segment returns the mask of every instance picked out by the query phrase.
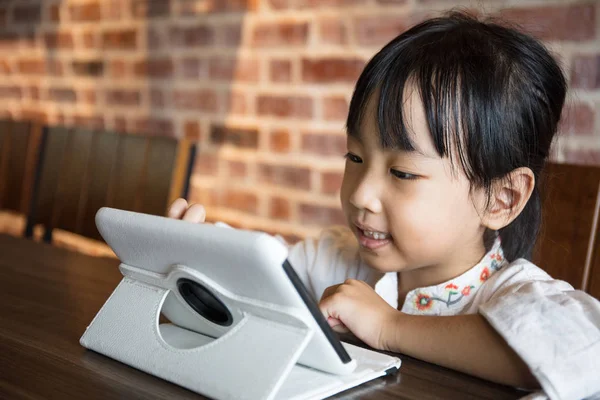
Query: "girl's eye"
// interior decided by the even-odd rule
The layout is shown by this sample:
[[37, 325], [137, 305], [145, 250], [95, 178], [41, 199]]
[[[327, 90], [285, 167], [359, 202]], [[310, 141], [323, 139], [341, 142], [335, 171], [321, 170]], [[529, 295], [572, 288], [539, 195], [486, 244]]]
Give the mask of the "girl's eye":
[[397, 178], [404, 180], [414, 180], [418, 179], [418, 175], [411, 174], [400, 171], [399, 170], [391, 169], [390, 171], [392, 175], [396, 177]]
[[348, 152], [344, 157], [354, 163], [362, 163], [363, 160], [355, 154]]

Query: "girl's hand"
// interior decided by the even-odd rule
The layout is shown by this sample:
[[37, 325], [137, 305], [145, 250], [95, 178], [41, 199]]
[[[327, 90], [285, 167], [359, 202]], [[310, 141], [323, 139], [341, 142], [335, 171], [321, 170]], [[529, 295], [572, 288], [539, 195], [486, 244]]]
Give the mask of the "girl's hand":
[[342, 333], [350, 331], [361, 340], [373, 348], [387, 350], [387, 337], [394, 337], [394, 332], [400, 312], [393, 308], [375, 292], [373, 288], [363, 281], [348, 279], [343, 284], [332, 286], [326, 289], [320, 301], [319, 306], [333, 330]]
[[180, 219], [191, 222], [196, 223], [204, 223], [206, 215], [205, 209], [202, 205], [198, 204], [192, 204], [188, 205], [187, 201], [182, 198], [177, 198], [171, 205], [168, 210], [167, 215], [169, 218]]

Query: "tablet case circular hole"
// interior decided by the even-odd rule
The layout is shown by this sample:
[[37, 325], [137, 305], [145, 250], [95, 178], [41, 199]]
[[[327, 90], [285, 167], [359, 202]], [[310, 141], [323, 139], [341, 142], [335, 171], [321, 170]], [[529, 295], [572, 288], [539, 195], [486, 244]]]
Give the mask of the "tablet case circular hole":
[[233, 319], [232, 315], [228, 309], [218, 298], [202, 285], [189, 279], [179, 279], [177, 282], [179, 292], [185, 301], [201, 316], [218, 325], [225, 326], [229, 326], [233, 323]]

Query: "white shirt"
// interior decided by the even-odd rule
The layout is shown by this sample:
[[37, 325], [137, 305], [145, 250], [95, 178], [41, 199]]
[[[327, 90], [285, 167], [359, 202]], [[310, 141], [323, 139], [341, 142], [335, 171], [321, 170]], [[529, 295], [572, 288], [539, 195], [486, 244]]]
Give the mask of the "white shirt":
[[[498, 238], [492, 248], [477, 265], [456, 278], [438, 285], [415, 289], [407, 294], [401, 312], [417, 315], [452, 315], [480, 313], [526, 363], [539, 382], [544, 392], [536, 394], [536, 398], [567, 399], [600, 398], [600, 302], [584, 292], [576, 290], [566, 282], [552, 279], [546, 272], [523, 258], [509, 264], [504, 258], [500, 242]], [[396, 309], [398, 304], [397, 277], [396, 272], [384, 274], [371, 268], [360, 259], [357, 240], [347, 227], [334, 227], [323, 231], [318, 240], [308, 239], [289, 247], [289, 261], [315, 299], [319, 300], [327, 287], [344, 282], [348, 278], [362, 280], [374, 287], [377, 293]]]

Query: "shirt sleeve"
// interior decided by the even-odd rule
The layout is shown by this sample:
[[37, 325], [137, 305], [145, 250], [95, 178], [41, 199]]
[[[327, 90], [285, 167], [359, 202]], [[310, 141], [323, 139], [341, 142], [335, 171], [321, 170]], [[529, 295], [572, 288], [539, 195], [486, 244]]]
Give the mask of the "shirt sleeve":
[[289, 247], [288, 260], [305, 286], [313, 296], [316, 301], [320, 300], [326, 288], [330, 286], [343, 283], [347, 279], [356, 279], [364, 281], [373, 286], [385, 275], [369, 267], [359, 257], [358, 248], [352, 233], [345, 227], [333, 227], [323, 231], [318, 239], [307, 239]]
[[548, 397], [552, 399], [581, 399], [600, 395], [600, 302], [584, 292], [574, 289], [565, 282], [548, 278], [536, 279], [524, 279], [509, 279], [484, 303], [480, 305], [479, 311], [508, 344], [526, 363]]

